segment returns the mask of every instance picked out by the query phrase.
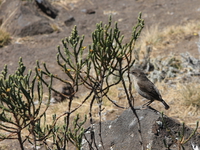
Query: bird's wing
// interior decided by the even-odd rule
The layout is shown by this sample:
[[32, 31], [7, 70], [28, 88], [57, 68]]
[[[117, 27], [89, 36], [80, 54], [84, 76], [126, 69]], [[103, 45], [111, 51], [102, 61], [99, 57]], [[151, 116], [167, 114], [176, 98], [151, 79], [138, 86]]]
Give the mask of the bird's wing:
[[149, 94], [149, 96], [150, 94], [152, 98], [153, 96], [155, 100], [159, 100], [162, 99], [162, 98], [158, 90], [153, 83], [149, 80], [148, 81], [144, 81], [138, 82], [138, 85], [141, 91]]

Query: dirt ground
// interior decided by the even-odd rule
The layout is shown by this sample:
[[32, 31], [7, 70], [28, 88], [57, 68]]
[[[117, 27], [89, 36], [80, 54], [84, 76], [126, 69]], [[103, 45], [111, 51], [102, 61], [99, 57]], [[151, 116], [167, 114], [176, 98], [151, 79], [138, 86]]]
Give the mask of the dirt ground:
[[[125, 41], [128, 40], [131, 35], [131, 29], [135, 24], [137, 20], [138, 13], [142, 11], [142, 16], [145, 21], [145, 28], [155, 25], [159, 25], [159, 28], [164, 28], [171, 25], [182, 25], [187, 22], [191, 20], [200, 20], [200, 0], [147, 0], [149, 1], [141, 0], [125, 0], [121, 1], [115, 0], [100, 0], [102, 1], [94, 0], [63, 1], [58, 2], [56, 0], [53, 4], [59, 11], [59, 16], [53, 21], [59, 28], [61, 32], [55, 32], [51, 34], [39, 35], [29, 37], [25, 37], [21, 38], [20, 37], [12, 36], [12, 42], [11, 44], [0, 49], [0, 69], [1, 71], [6, 63], [8, 68], [11, 72], [15, 70], [18, 64], [19, 57], [22, 57], [24, 62], [28, 69], [33, 69], [36, 64], [36, 60], [39, 60], [41, 62], [46, 62], [52, 72], [58, 73], [60, 68], [57, 67], [56, 62], [57, 45], [61, 45], [61, 39], [69, 36], [72, 29], [75, 24], [80, 35], [85, 34], [85, 39], [84, 43], [86, 46], [91, 43], [91, 32], [94, 31], [96, 23], [102, 22], [107, 23], [109, 15], [112, 15], [113, 21], [117, 21], [122, 34], [125, 36]], [[195, 55], [198, 54], [196, 42], [198, 41], [198, 36], [191, 36], [191, 38], [184, 39], [175, 45], [173, 49], [160, 49], [160, 54], [164, 55], [168, 55], [170, 52], [174, 52], [178, 54], [187, 51]], [[65, 26], [63, 21], [73, 16], [75, 20], [71, 26]], [[96, 13], [90, 14], [84, 12], [92, 10]]]
[[[168, 26], [175, 25], [183, 25], [192, 20], [196, 21], [200, 19], [200, 0], [125, 0], [121, 1], [117, 0], [64, 0], [54, 1], [53, 4], [59, 11], [59, 16], [55, 19], [49, 19], [60, 29], [50, 34], [39, 35], [24, 37], [19, 37], [11, 34], [12, 40], [10, 44], [0, 49], [0, 69], [1, 71], [6, 63], [8, 66], [9, 73], [13, 73], [16, 69], [18, 65], [19, 57], [22, 57], [24, 63], [27, 69], [34, 69], [37, 59], [40, 63], [45, 62], [52, 73], [61, 74], [62, 73], [56, 62], [57, 45], [61, 45], [61, 40], [69, 36], [74, 25], [76, 25], [80, 35], [85, 35], [84, 45], [86, 46], [91, 43], [91, 34], [94, 30], [97, 22], [108, 23], [109, 14], [113, 17], [113, 22], [117, 21], [122, 34], [125, 36], [125, 41], [128, 41], [132, 31], [131, 31], [137, 20], [138, 13], [142, 11], [142, 17], [145, 21], [145, 28], [157, 25], [162, 29]], [[168, 55], [172, 52], [178, 55], [181, 53], [188, 52], [195, 56], [199, 56], [196, 42], [200, 39], [197, 35], [192, 35], [188, 38], [184, 38], [173, 46], [171, 49], [166, 48], [158, 50], [160, 55]], [[71, 25], [67, 26], [63, 22], [70, 17], [74, 17], [75, 21]], [[92, 12], [94, 13], [87, 13]]]

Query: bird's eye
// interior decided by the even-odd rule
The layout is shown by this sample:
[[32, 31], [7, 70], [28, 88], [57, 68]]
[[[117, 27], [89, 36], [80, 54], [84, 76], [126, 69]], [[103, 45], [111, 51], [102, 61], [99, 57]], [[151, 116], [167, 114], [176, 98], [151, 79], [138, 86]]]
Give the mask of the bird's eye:
[[136, 72], [132, 71], [132, 74], [136, 74]]

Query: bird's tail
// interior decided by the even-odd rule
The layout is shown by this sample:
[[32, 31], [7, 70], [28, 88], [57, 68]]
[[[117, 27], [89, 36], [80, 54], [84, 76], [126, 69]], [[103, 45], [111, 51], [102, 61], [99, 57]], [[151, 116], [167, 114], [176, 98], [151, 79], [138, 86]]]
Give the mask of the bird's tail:
[[166, 110], [170, 108], [168, 104], [163, 100], [161, 101], [165, 107]]

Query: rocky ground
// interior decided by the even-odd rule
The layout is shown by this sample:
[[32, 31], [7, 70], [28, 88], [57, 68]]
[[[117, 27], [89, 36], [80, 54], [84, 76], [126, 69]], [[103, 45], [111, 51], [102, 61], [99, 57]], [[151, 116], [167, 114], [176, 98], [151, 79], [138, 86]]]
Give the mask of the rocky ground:
[[[62, 73], [57, 65], [56, 61], [57, 45], [61, 45], [61, 40], [69, 36], [74, 25], [76, 25], [80, 35], [85, 35], [84, 45], [86, 46], [91, 43], [91, 33], [95, 28], [96, 23], [102, 22], [107, 23], [110, 14], [112, 17], [113, 21], [117, 21], [120, 29], [125, 38], [125, 42], [129, 39], [132, 27], [134, 26], [137, 20], [138, 13], [142, 11], [142, 17], [145, 21], [145, 28], [157, 25], [162, 29], [172, 25], [176, 26], [179, 25], [183, 25], [190, 21], [195, 21], [200, 19], [200, 0], [151, 0], [125, 0], [121, 1], [115, 0], [74, 0], [70, 1], [67, 0], [51, 1], [55, 15], [51, 16], [46, 14], [34, 3], [26, 1], [16, 0], [3, 0], [1, 4], [0, 11], [1, 28], [5, 29], [11, 34], [12, 40], [10, 44], [1, 48], [0, 49], [0, 69], [1, 71], [6, 63], [8, 66], [9, 73], [12, 73], [18, 66], [19, 57], [22, 57], [25, 65], [28, 69], [33, 69], [36, 65], [36, 61], [45, 62], [51, 71], [62, 76]], [[188, 52], [197, 57], [199, 56], [196, 42], [200, 38], [196, 35], [191, 35], [188, 37], [183, 38], [177, 43], [172, 43], [174, 44], [173, 48], [165, 48], [157, 50], [160, 55], [167, 56], [172, 52], [178, 55], [181, 53]]]
[[[147, 0], [149, 1], [139, 0], [135, 1], [129, 0], [119, 1], [115, 0], [107, 1], [104, 0], [100, 1], [91, 0], [63, 1], [60, 3], [55, 1], [53, 5], [59, 12], [55, 19], [49, 17], [42, 12], [25, 1], [16, 0], [16, 1], [8, 0], [2, 2], [2, 6], [0, 12], [0, 16], [3, 21], [1, 27], [6, 28], [11, 33], [12, 39], [12, 43], [2, 48], [0, 52], [0, 69], [1, 71], [6, 63], [10, 71], [16, 70], [17, 64], [19, 57], [22, 57], [26, 67], [32, 69], [36, 64], [36, 60], [47, 63], [53, 72], [58, 72], [59, 68], [55, 65], [56, 61], [57, 45], [61, 45], [61, 39], [69, 36], [74, 25], [76, 25], [80, 35], [85, 34], [85, 45], [91, 44], [91, 32], [95, 29], [95, 25], [101, 21], [107, 24], [109, 15], [111, 15], [114, 21], [118, 21], [119, 27], [126, 40], [130, 37], [131, 31], [137, 20], [138, 13], [142, 12], [145, 23], [145, 27], [149, 27], [153, 25], [159, 25], [159, 28], [164, 28], [171, 25], [182, 25], [191, 20], [196, 20], [200, 19], [199, 13], [200, 11], [200, 2], [197, 0], [167, 0], [169, 1], [161, 0]], [[198, 36], [192, 36], [183, 40], [176, 45], [174, 49], [169, 50], [163, 49], [159, 50], [165, 52], [161, 54], [167, 55], [171, 52], [179, 53], [187, 51], [195, 55], [198, 54], [196, 43], [198, 40]], [[54, 30], [50, 30], [48, 26], [54, 26]], [[28, 23], [33, 23], [33, 26], [29, 26]], [[43, 24], [46, 29], [41, 29]], [[25, 28], [26, 26], [30, 27]]]

